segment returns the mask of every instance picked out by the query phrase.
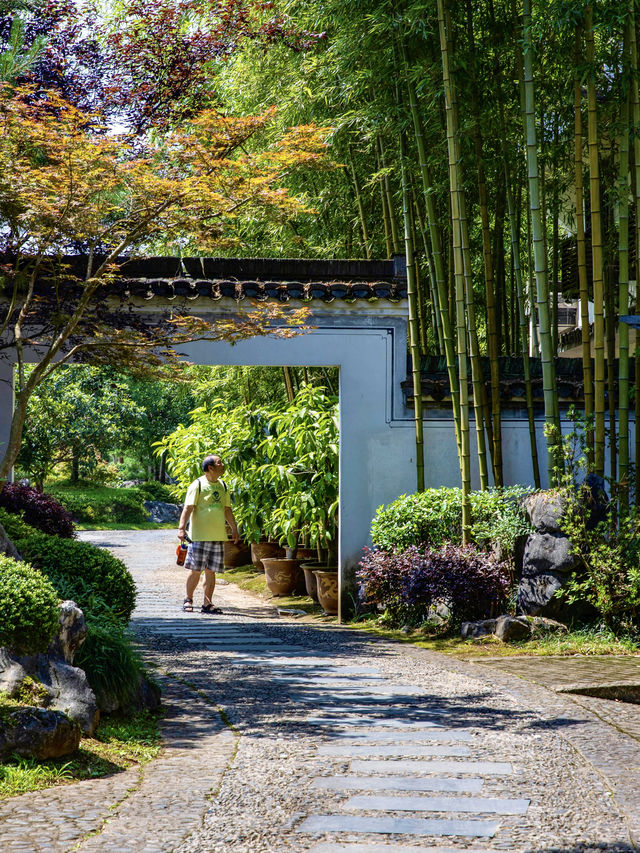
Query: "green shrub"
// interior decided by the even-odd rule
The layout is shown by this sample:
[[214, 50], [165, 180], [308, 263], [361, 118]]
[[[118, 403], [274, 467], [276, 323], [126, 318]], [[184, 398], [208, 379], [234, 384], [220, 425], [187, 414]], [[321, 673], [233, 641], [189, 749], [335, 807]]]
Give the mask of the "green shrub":
[[171, 486], [158, 482], [152, 481], [143, 483], [137, 487], [137, 491], [143, 492], [144, 500], [162, 501], [169, 503], [176, 503], [176, 497]]
[[[124, 563], [105, 550], [90, 543], [50, 536], [30, 528], [19, 517], [0, 510], [0, 521], [22, 556], [46, 575], [61, 595], [73, 598], [88, 615], [93, 608], [98, 610], [111, 609], [123, 622], [127, 622], [135, 606], [135, 584]], [[95, 607], [96, 601], [104, 603]]]
[[75, 520], [88, 524], [111, 523], [141, 523], [148, 520], [148, 514], [144, 507], [145, 493], [138, 488], [126, 489], [105, 487], [93, 488], [86, 486], [75, 488], [64, 486], [53, 486], [49, 492], [69, 511]]
[[22, 563], [8, 557], [0, 556], [0, 646], [6, 646], [22, 654], [30, 654], [46, 650], [58, 625], [59, 612], [58, 595], [53, 585], [39, 572], [26, 563]]
[[[460, 545], [462, 536], [462, 491], [458, 488], [438, 488], [410, 495], [404, 495], [388, 505], [379, 507], [372, 522], [371, 533], [373, 544], [387, 551], [403, 550], [413, 545], [426, 545], [431, 548], [437, 548], [448, 542]], [[508, 550], [512, 547], [515, 536], [528, 531], [529, 527], [520, 504], [521, 498], [532, 490], [521, 486], [472, 492], [470, 496], [471, 509], [472, 541], [480, 546], [489, 541], [497, 541]]]
[[86, 640], [77, 651], [73, 664], [84, 670], [89, 684], [95, 693], [99, 704], [103, 707], [111, 697], [115, 697], [122, 708], [126, 708], [134, 697], [138, 686], [140, 677], [144, 672], [144, 667], [139, 654], [133, 645], [131, 635], [121, 624], [105, 615], [99, 618], [90, 617], [87, 621], [88, 632]]

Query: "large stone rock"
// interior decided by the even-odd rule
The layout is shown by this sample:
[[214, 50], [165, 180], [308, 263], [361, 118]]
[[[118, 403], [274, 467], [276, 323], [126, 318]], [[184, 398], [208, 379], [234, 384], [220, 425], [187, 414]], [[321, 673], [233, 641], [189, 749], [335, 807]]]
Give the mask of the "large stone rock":
[[0, 690], [14, 697], [18, 696], [26, 679], [30, 679], [37, 685], [40, 701], [43, 707], [59, 711], [67, 715], [79, 725], [84, 734], [93, 735], [99, 720], [99, 711], [95, 694], [89, 685], [84, 671], [72, 665], [74, 654], [86, 636], [86, 627], [83, 613], [73, 601], [64, 601], [60, 608], [60, 626], [59, 633], [52, 643], [48, 652], [27, 656], [13, 655], [8, 649], [0, 649]]
[[14, 697], [19, 695], [23, 683], [27, 678], [36, 682], [40, 693], [42, 706], [63, 712], [79, 725], [84, 734], [90, 736], [95, 732], [99, 719], [99, 711], [96, 697], [89, 685], [84, 671], [71, 665], [60, 659], [43, 654], [14, 658], [6, 649], [0, 656], [0, 690]]
[[60, 711], [41, 708], [29, 708], [23, 707], [7, 714], [0, 719], [0, 760], [13, 754], [40, 759], [59, 758], [76, 750], [80, 742], [81, 734], [79, 726]]
[[501, 640], [505, 642], [517, 641], [531, 638], [532, 630], [530, 625], [525, 617], [514, 617], [506, 615], [502, 615], [496, 619], [494, 634]]
[[558, 493], [553, 491], [543, 491], [530, 493], [523, 500], [523, 506], [531, 524], [538, 532], [549, 533], [561, 533], [561, 521], [566, 510], [566, 499]]
[[570, 540], [562, 534], [556, 533], [534, 533], [529, 536], [526, 543], [523, 558], [522, 574], [523, 578], [530, 578], [540, 574], [545, 574], [549, 572], [566, 574], [577, 568], [580, 562], [579, 558], [573, 554]]
[[0, 554], [11, 557], [18, 560], [22, 559], [16, 548], [10, 539], [3, 526], [0, 523]]
[[610, 500], [607, 493], [605, 480], [601, 477], [592, 473], [587, 475], [581, 490], [581, 499], [585, 502], [589, 512], [588, 526], [592, 529], [596, 527], [599, 523], [605, 520], [608, 514]]
[[144, 506], [149, 514], [149, 520], [156, 523], [167, 523], [179, 519], [182, 511], [182, 506], [177, 504], [149, 500], [144, 502]]
[[463, 622], [461, 628], [461, 635], [463, 639], [474, 639], [489, 636], [493, 634], [495, 629], [496, 621], [495, 619], [484, 620], [469, 622]]
[[545, 615], [556, 615], [562, 612], [561, 602], [554, 598], [556, 592], [562, 588], [566, 581], [566, 576], [549, 572], [538, 574], [532, 577], [523, 577], [519, 584], [517, 598], [517, 611], [522, 614], [535, 616], [544, 612]]
[[52, 642], [48, 651], [49, 655], [62, 659], [69, 664], [73, 664], [74, 657], [77, 650], [87, 637], [87, 628], [83, 612], [73, 601], [68, 600], [61, 603], [60, 608], [59, 623], [60, 627], [58, 635]]

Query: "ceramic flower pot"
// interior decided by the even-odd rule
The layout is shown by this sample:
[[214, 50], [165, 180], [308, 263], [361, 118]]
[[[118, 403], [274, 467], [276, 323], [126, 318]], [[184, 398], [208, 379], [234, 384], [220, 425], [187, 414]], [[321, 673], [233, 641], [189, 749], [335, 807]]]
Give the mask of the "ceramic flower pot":
[[314, 570], [302, 565], [302, 570], [304, 574], [306, 594], [316, 602], [318, 602], [317, 580], [314, 573]]
[[339, 587], [337, 567], [333, 568], [328, 567], [323, 569], [315, 569], [312, 573], [316, 576], [318, 597], [319, 602], [326, 614], [331, 615], [337, 615], [339, 611]]
[[248, 544], [242, 541], [236, 544], [230, 540], [224, 543], [224, 566], [228, 568], [236, 568], [241, 566], [245, 566], [252, 562], [250, 547]]
[[274, 596], [279, 596], [290, 595], [295, 592], [299, 574], [299, 562], [297, 559], [275, 558], [263, 557], [262, 562], [264, 566], [266, 583], [268, 588]]
[[267, 542], [251, 543], [251, 561], [257, 571], [261, 572], [265, 571], [262, 561], [265, 558], [280, 558], [284, 556], [284, 551], [277, 543]]

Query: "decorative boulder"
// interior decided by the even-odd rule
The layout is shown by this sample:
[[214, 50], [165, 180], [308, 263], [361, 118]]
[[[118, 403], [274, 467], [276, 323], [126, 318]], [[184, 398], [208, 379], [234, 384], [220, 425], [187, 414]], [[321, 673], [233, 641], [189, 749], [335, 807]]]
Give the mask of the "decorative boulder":
[[566, 510], [566, 499], [557, 492], [548, 491], [544, 492], [534, 492], [524, 497], [522, 504], [530, 522], [537, 531], [551, 533], [561, 533], [560, 523]]
[[73, 601], [64, 601], [60, 609], [60, 631], [47, 652], [28, 656], [18, 656], [5, 649], [0, 649], [0, 691], [15, 697], [19, 695], [25, 679], [30, 679], [38, 685], [42, 705], [67, 715], [80, 726], [83, 733], [90, 736], [95, 732], [99, 719], [99, 712], [96, 697], [89, 685], [84, 671], [71, 665], [75, 652], [86, 636], [86, 627], [83, 613]]
[[570, 540], [562, 534], [554, 533], [534, 533], [528, 537], [523, 557], [522, 575], [525, 579], [550, 572], [564, 574], [571, 572], [578, 567], [580, 561], [578, 557], [573, 554]]
[[87, 629], [83, 611], [72, 601], [68, 600], [61, 603], [59, 619], [60, 628], [58, 635], [52, 642], [48, 651], [49, 655], [63, 659], [67, 664], [72, 664], [77, 650], [87, 637]]
[[518, 585], [517, 604], [517, 611], [524, 614], [539, 615], [543, 610], [547, 613], [559, 613], [561, 603], [554, 598], [556, 592], [562, 588], [566, 581], [566, 576], [547, 572], [531, 577], [523, 577]]
[[530, 639], [532, 631], [530, 625], [525, 617], [513, 617], [506, 615], [502, 615], [496, 619], [494, 634], [501, 640], [505, 642]]
[[463, 639], [474, 639], [489, 636], [493, 634], [495, 629], [496, 621], [495, 619], [488, 619], [479, 621], [462, 623], [461, 630], [461, 635]]
[[16, 548], [3, 527], [0, 523], [0, 554], [19, 560], [22, 559]]
[[182, 511], [182, 506], [175, 504], [158, 501], [149, 500], [144, 502], [144, 506], [149, 514], [149, 521], [156, 523], [167, 523], [179, 519]]
[[102, 692], [99, 699], [99, 708], [102, 713], [112, 713], [118, 711], [128, 714], [148, 710], [155, 710], [161, 705], [161, 697], [160, 688], [144, 674], [140, 674], [136, 689], [125, 703], [114, 693]]
[[64, 756], [76, 750], [79, 746], [81, 735], [79, 726], [60, 711], [41, 708], [29, 708], [25, 707], [9, 713], [0, 720], [0, 760], [14, 754], [35, 758], [40, 760]]

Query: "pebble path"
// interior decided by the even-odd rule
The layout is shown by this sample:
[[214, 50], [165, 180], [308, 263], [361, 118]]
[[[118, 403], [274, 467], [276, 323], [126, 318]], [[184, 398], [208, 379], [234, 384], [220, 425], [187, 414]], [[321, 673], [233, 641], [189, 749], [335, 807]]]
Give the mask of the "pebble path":
[[[274, 609], [232, 586], [219, 586], [214, 600], [225, 612], [219, 617], [179, 613], [184, 577], [169, 558], [172, 534], [158, 531], [82, 534], [125, 559], [141, 590], [132, 625], [144, 641], [146, 658], [161, 680], [168, 712], [163, 724], [166, 747], [161, 757], [140, 771], [27, 795], [0, 804], [0, 849], [5, 853], [87, 851], [158, 853], [273, 853], [308, 850], [317, 853], [396, 853], [419, 850], [446, 853], [457, 851], [631, 851], [639, 828], [640, 744], [601, 722], [589, 709], [504, 673], [481, 669], [408, 646], [378, 640], [350, 630], [279, 619]], [[620, 776], [585, 758], [588, 748], [619, 764]], [[51, 831], [45, 822], [56, 815], [61, 830]], [[40, 821], [37, 837], [27, 832]]]

